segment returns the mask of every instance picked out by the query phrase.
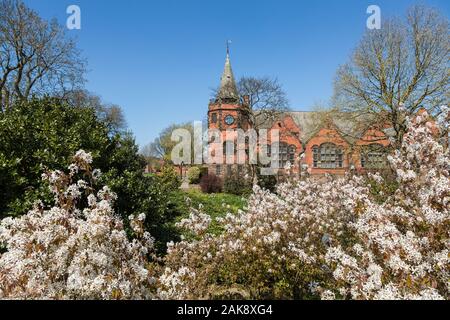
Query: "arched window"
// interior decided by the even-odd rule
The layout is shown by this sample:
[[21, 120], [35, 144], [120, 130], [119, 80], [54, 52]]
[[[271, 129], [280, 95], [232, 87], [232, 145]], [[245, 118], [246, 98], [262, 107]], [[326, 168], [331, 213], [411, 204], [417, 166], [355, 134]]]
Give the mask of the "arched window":
[[371, 144], [362, 148], [360, 157], [361, 161], [361, 167], [370, 169], [373, 168], [379, 169], [386, 166], [386, 155], [385, 148], [380, 144]]
[[325, 143], [320, 146], [313, 146], [313, 168], [343, 168], [343, 152], [339, 147], [332, 143]]
[[234, 141], [228, 140], [223, 143], [223, 155], [226, 156], [231, 156], [235, 154], [236, 152], [235, 144]]
[[295, 161], [296, 147], [293, 145], [289, 145], [285, 143], [280, 143], [279, 146], [279, 168], [285, 168], [288, 162], [292, 165], [293, 165]]

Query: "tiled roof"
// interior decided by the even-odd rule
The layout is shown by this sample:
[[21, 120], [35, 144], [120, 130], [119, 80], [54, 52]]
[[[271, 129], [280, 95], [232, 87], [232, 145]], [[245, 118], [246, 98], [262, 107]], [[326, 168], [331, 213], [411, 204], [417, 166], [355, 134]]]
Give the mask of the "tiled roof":
[[223, 100], [234, 100], [239, 101], [239, 96], [231, 65], [229, 53], [227, 52], [226, 60], [223, 74], [221, 80], [220, 86], [217, 98]]
[[[272, 119], [264, 119], [263, 124], [259, 127], [268, 129], [271, 128], [274, 122], [281, 120], [286, 116], [290, 115], [301, 131], [301, 137], [302, 141], [306, 142], [309, 140], [330, 121], [342, 136], [346, 140], [350, 143], [354, 143], [357, 139], [363, 135], [368, 126], [366, 125], [361, 125], [361, 121], [357, 121], [353, 119], [351, 114], [347, 113], [332, 113], [324, 111], [289, 111], [287, 112], [279, 113]], [[383, 131], [389, 136], [389, 128]], [[370, 119], [368, 117], [366, 123], [370, 123]]]

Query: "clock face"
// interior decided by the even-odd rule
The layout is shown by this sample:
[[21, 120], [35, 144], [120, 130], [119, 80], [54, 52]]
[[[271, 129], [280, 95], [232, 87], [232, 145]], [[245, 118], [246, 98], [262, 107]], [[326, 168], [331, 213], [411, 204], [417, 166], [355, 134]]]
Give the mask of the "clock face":
[[229, 115], [228, 114], [225, 118], [225, 122], [227, 125], [231, 125], [233, 124], [235, 120], [233, 116]]

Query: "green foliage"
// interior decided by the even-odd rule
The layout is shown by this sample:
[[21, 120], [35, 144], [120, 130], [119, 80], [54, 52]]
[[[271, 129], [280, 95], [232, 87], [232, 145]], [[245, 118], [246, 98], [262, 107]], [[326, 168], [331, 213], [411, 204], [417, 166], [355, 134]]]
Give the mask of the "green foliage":
[[190, 184], [198, 184], [200, 181], [200, 176], [201, 172], [199, 167], [191, 167], [187, 172], [187, 176]]
[[166, 243], [170, 241], [179, 239], [177, 232], [172, 223], [180, 214], [176, 205], [172, 200], [171, 193], [174, 192], [174, 182], [168, 183], [167, 176], [145, 175], [137, 171], [132, 172], [126, 171], [121, 175], [115, 175], [112, 173], [105, 176], [107, 182], [111, 189], [119, 195], [115, 204], [116, 212], [121, 215], [124, 221], [127, 221], [129, 216], [132, 214], [146, 213], [145, 227], [156, 240], [156, 244], [158, 252], [164, 252], [166, 247]]
[[148, 229], [156, 239], [160, 248], [169, 239], [177, 238], [170, 226], [177, 213], [169, 198], [171, 192], [179, 188], [179, 179], [174, 171], [164, 172], [161, 177], [144, 176], [145, 159], [138, 154], [138, 148], [131, 134], [113, 135], [102, 121], [98, 120], [95, 110], [91, 108], [70, 106], [52, 98], [44, 98], [20, 103], [10, 110], [0, 114], [0, 217], [22, 215], [30, 209], [34, 201], [40, 199], [49, 204], [52, 200], [47, 186], [40, 177], [47, 169], [64, 170], [70, 164], [73, 155], [81, 148], [93, 155], [93, 167], [100, 169], [103, 173], [100, 183], [109, 185], [118, 196], [115, 209], [127, 224], [128, 215], [143, 213], [147, 215], [146, 224]]
[[91, 109], [67, 107], [61, 104], [55, 99], [43, 99], [15, 105], [12, 109], [0, 114], [0, 217], [7, 215], [19, 215], [25, 213], [36, 199], [49, 199], [49, 194], [46, 187], [41, 183], [41, 176], [47, 167], [61, 170], [67, 167], [73, 154], [80, 149], [91, 151], [99, 167], [105, 169], [109, 156], [114, 146], [114, 142], [109, 139], [107, 129], [96, 119], [95, 112]]
[[159, 182], [163, 188], [163, 189], [168, 190], [177, 190], [181, 185], [181, 179], [174, 167], [170, 165], [164, 165], [159, 176]]
[[252, 192], [252, 182], [248, 179], [241, 177], [236, 174], [231, 174], [226, 177], [224, 183], [223, 189], [225, 193], [233, 194], [243, 196], [241, 195], [247, 196], [251, 194]]

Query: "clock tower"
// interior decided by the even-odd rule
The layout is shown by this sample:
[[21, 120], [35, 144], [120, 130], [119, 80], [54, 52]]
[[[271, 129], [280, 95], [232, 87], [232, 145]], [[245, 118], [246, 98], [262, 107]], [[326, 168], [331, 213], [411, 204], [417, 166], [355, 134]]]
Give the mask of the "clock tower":
[[[221, 141], [218, 148], [216, 139], [210, 135], [210, 156], [215, 159], [208, 166], [208, 172], [221, 177], [225, 177], [235, 172], [242, 175], [242, 165], [237, 165], [238, 134], [236, 129], [242, 129], [245, 133], [249, 128], [249, 123], [248, 119], [249, 111], [249, 100], [245, 96], [241, 101], [237, 88], [231, 65], [229, 50], [227, 45], [227, 51], [225, 65], [217, 95], [214, 99], [210, 101], [208, 111], [208, 129], [220, 131]], [[222, 153], [225, 156], [220, 160], [214, 157]], [[229, 150], [231, 144], [233, 151]]]
[[208, 114], [208, 129], [218, 129], [222, 131], [229, 129], [235, 129], [239, 128], [244, 130], [244, 131], [248, 129], [247, 111], [249, 107], [247, 103], [242, 103], [237, 88], [231, 65], [229, 50], [227, 46], [227, 51], [224, 71], [221, 78], [220, 85], [216, 98], [209, 103]]

